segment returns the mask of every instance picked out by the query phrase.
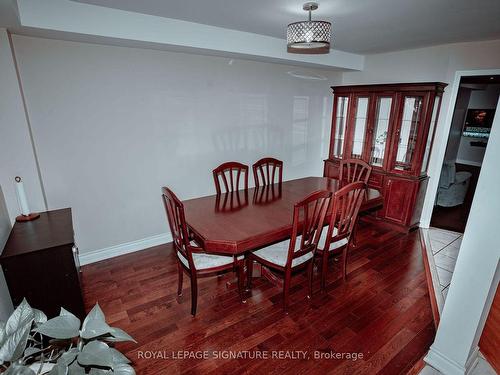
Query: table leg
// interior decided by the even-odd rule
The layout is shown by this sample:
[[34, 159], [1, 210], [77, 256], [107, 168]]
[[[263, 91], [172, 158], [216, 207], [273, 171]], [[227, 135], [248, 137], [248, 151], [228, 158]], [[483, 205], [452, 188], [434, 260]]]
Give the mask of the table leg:
[[[264, 275], [263, 274], [262, 269], [263, 269], [262, 265], [254, 261], [252, 269], [252, 278], [259, 278]], [[231, 280], [226, 282], [226, 288], [229, 289], [234, 288], [232, 287], [237, 287], [237, 279], [235, 280]], [[244, 268], [244, 273], [246, 279], [247, 276], [247, 269], [246, 264]], [[249, 291], [248, 285], [249, 284], [245, 283], [245, 291]]]

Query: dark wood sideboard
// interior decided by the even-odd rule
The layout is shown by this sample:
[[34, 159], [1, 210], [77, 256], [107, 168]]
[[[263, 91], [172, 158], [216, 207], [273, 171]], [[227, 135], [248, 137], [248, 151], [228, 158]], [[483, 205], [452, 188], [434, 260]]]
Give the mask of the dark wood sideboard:
[[384, 198], [384, 208], [375, 214], [377, 220], [382, 220], [396, 229], [407, 231], [418, 226], [428, 181], [427, 170], [435, 130], [438, 119], [442, 96], [446, 84], [437, 82], [426, 83], [386, 84], [346, 86], [332, 86], [334, 96], [329, 156], [324, 163], [324, 176], [334, 178], [339, 177], [340, 160], [356, 158], [364, 160], [372, 166], [373, 170], [368, 183], [369, 187], [380, 190]]
[[15, 223], [0, 258], [0, 262], [14, 306], [18, 306], [24, 297], [30, 305], [45, 312], [49, 318], [58, 315], [62, 306], [83, 320], [85, 314], [84, 304], [82, 296], [78, 257], [78, 249], [75, 247], [71, 208], [42, 212], [37, 220], [27, 222]]

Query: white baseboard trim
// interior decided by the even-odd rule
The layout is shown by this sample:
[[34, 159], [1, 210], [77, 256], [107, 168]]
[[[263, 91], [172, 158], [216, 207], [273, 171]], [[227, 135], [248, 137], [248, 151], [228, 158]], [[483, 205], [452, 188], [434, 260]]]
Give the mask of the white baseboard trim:
[[[488, 361], [480, 351], [479, 350], [478, 357], [478, 362], [477, 366], [478, 370], [476, 373], [480, 374], [484, 373], [486, 375], [486, 374], [491, 375], [496, 375], [497, 373], [490, 363]], [[479, 372], [478, 371], [479, 371], [484, 371], [483, 372]]]
[[466, 370], [466, 374], [470, 374], [478, 364], [480, 358], [479, 353], [480, 355], [479, 346], [476, 346], [476, 347], [469, 357], [465, 365]]
[[79, 255], [80, 264], [84, 265], [96, 262], [114, 257], [131, 253], [167, 243], [172, 241], [172, 237], [171, 234], [161, 234], [159, 235], [153, 236], [146, 238], [101, 249], [84, 252]]
[[478, 354], [480, 349], [477, 346], [466, 362], [465, 366], [449, 358], [438, 350], [432, 346], [424, 359], [427, 364], [444, 374], [449, 375], [466, 375], [471, 373], [472, 369], [477, 365], [479, 358]]
[[480, 167], [482, 166], [482, 163], [480, 162], [471, 161], [462, 159], [458, 159], [457, 158], [456, 163], [461, 164]]

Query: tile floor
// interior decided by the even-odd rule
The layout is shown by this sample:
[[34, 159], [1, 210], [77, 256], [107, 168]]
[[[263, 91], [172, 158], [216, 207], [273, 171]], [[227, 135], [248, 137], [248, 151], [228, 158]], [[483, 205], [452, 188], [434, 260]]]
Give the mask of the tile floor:
[[441, 291], [445, 300], [447, 294], [462, 240], [463, 234], [446, 230], [435, 228], [429, 228], [429, 235], [431, 246], [431, 248], [435, 263], [439, 281]]
[[[479, 360], [476, 366], [471, 370], [470, 375], [496, 375], [496, 372], [486, 360], [479, 355]], [[435, 369], [428, 365], [426, 365], [418, 375], [443, 375], [441, 372]]]
[[[428, 237], [430, 241], [431, 249], [436, 267], [441, 291], [444, 300], [446, 298], [462, 240], [463, 234], [442, 229], [430, 227], [428, 231]], [[489, 363], [480, 355], [478, 363], [470, 373], [472, 375], [495, 375], [496, 373]], [[418, 375], [442, 375], [442, 373], [427, 365]]]

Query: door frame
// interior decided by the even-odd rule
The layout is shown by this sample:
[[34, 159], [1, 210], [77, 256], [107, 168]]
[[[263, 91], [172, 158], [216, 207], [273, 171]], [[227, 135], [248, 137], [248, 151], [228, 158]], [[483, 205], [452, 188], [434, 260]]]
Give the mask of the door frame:
[[[481, 70], [460, 70], [455, 72], [455, 77], [451, 86], [451, 94], [445, 118], [444, 123], [438, 120], [442, 125], [443, 133], [439, 139], [434, 139], [431, 154], [431, 158], [429, 162], [428, 173], [430, 177], [424, 201], [420, 222], [420, 227], [425, 228], [429, 228], [439, 183], [439, 178], [444, 160], [446, 150], [450, 133], [452, 120], [456, 104], [461, 78], [465, 76], [500, 75], [500, 69], [485, 69]], [[494, 116], [499, 116], [498, 110]], [[436, 134], [438, 129], [435, 129]]]

